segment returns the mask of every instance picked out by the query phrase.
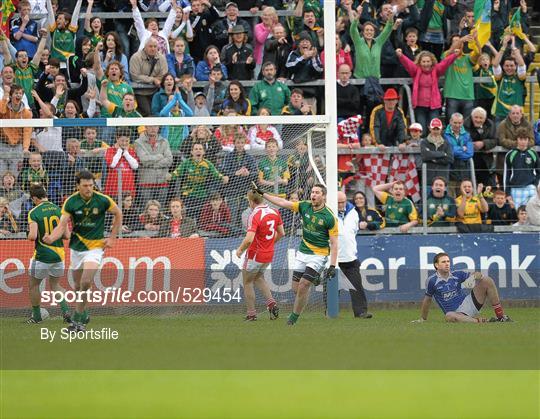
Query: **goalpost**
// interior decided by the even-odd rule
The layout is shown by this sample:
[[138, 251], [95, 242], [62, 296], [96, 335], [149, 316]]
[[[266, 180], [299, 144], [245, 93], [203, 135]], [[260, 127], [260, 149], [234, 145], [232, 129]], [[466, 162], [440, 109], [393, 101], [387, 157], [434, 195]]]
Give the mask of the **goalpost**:
[[[244, 305], [241, 289], [241, 261], [234, 253], [245, 234], [245, 221], [248, 213], [245, 195], [249, 188], [244, 180], [266, 181], [266, 190], [294, 199], [308, 199], [310, 186], [321, 181], [328, 187], [327, 203], [337, 215], [337, 157], [335, 31], [334, 1], [325, 2], [325, 52], [324, 115], [302, 116], [281, 116], [170, 118], [0, 120], [0, 128], [32, 128], [34, 137], [40, 138], [44, 129], [61, 128], [64, 151], [43, 151], [41, 169], [51, 200], [59, 205], [74, 189], [74, 173], [83, 166], [96, 174], [98, 188], [105, 193], [116, 191], [114, 197], [126, 215], [125, 227], [114, 249], [107, 250], [102, 268], [94, 279], [93, 288], [100, 290], [111, 288], [131, 291], [133, 295], [129, 302], [112, 302], [105, 305], [93, 304], [89, 307], [94, 313], [129, 314], [174, 313], [203, 314], [212, 310], [243, 313]], [[159, 133], [171, 146], [172, 161], [165, 171], [170, 174], [191, 154], [190, 141], [205, 143], [205, 156], [229, 182], [207, 175], [201, 196], [194, 197], [181, 179], [173, 175], [171, 180], [142, 192], [143, 177], [157, 168], [139, 158], [139, 166], [130, 176], [126, 161], [121, 161], [123, 169], [110, 167], [111, 151], [115, 143], [115, 133], [125, 127], [131, 129], [131, 147], [139, 137], [137, 128], [159, 126]], [[27, 194], [28, 181], [19, 174], [9, 204], [11, 217], [17, 222], [17, 230], [0, 239], [0, 310], [9, 315], [28, 309], [28, 264], [34, 244], [24, 240], [27, 214], [32, 206]], [[283, 216], [288, 234], [277, 245], [274, 261], [265, 276], [278, 303], [287, 306], [293, 303], [290, 268], [301, 237], [299, 216], [285, 211]], [[328, 282], [327, 297], [323, 296], [323, 286], [318, 286], [312, 294], [307, 308], [335, 318], [338, 314], [338, 282], [336, 278]], [[251, 138], [258, 138], [246, 152], [251, 165], [246, 173], [229, 172], [235, 163], [230, 156], [236, 138], [244, 138], [249, 145]], [[178, 197], [184, 202], [181, 224], [187, 225], [188, 216], [196, 225], [194, 233], [200, 237], [176, 237], [186, 232], [172, 226], [171, 199]], [[275, 162], [264, 144], [269, 136], [278, 138], [279, 148]], [[19, 159], [26, 177], [29, 172], [29, 156], [3, 155], [0, 159]], [[73, 279], [67, 268], [61, 283], [66, 289], [73, 289]], [[158, 219], [152, 218], [157, 207], [140, 198], [148, 194], [159, 203]], [[95, 142], [88, 141], [94, 128]], [[51, 312], [54, 316], [58, 310], [53, 307]], [[225, 151], [219, 142], [227, 144]], [[44, 280], [41, 288], [48, 287]]]

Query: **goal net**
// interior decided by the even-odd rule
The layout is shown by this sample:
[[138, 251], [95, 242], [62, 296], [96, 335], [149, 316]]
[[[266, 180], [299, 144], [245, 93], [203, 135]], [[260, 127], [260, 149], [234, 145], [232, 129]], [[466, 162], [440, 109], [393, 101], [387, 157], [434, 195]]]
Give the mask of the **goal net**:
[[[252, 180], [266, 191], [294, 200], [309, 200], [311, 186], [316, 183], [326, 183], [325, 156], [327, 121], [324, 117], [245, 117], [230, 116], [214, 118], [68, 119], [18, 121], [2, 120], [2, 129], [25, 130], [30, 124], [32, 131], [32, 143], [29, 153], [14, 152], [0, 157], [2, 171], [0, 245], [0, 308], [3, 315], [20, 315], [29, 309], [29, 264], [35, 244], [27, 240], [28, 213], [33, 207], [27, 190], [32, 183], [41, 183], [46, 187], [49, 200], [60, 206], [76, 190], [75, 175], [85, 169], [95, 174], [95, 189], [112, 197], [123, 211], [123, 224], [119, 239], [113, 248], [107, 250], [100, 269], [93, 281], [92, 290], [99, 290], [108, 300], [89, 304], [92, 313], [117, 315], [202, 314], [214, 312], [242, 313], [245, 309], [241, 272], [242, 260], [234, 254], [246, 233], [246, 224], [250, 211], [246, 196]], [[278, 304], [287, 307], [294, 301], [291, 269], [301, 237], [301, 221], [297, 213], [281, 209], [286, 235], [277, 245], [273, 262], [264, 275]], [[308, 309], [325, 312], [323, 287], [318, 285], [311, 293]], [[75, 289], [66, 241], [66, 272], [60, 283], [67, 290]], [[61, 311], [45, 300], [42, 304], [54, 317]], [[257, 310], [265, 309], [262, 297], [257, 291]], [[106, 231], [110, 231], [112, 218], [107, 220]], [[46, 281], [42, 281], [42, 290], [50, 289]]]

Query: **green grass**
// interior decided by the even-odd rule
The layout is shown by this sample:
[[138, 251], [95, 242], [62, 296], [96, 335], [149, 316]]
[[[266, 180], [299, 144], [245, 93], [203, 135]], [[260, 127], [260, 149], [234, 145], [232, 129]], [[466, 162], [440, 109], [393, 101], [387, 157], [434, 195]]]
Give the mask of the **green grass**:
[[540, 348], [539, 309], [516, 309], [508, 310], [515, 323], [501, 324], [445, 324], [440, 313], [433, 311], [429, 323], [411, 324], [419, 312], [407, 309], [376, 311], [372, 320], [355, 320], [346, 312], [337, 320], [322, 319], [320, 314], [310, 313], [302, 317], [295, 327], [287, 327], [282, 318], [272, 323], [263, 316], [258, 322], [244, 323], [239, 315], [206, 315], [154, 317], [92, 317], [92, 328], [110, 327], [118, 331], [120, 338], [115, 341], [44, 342], [40, 340], [40, 326], [58, 331], [63, 326], [57, 318], [32, 326], [21, 324], [21, 319], [2, 318], [0, 341], [2, 375], [0, 386], [0, 418], [23, 417], [33, 418], [118, 417], [328, 418], [361, 417], [540, 418], [539, 385]]

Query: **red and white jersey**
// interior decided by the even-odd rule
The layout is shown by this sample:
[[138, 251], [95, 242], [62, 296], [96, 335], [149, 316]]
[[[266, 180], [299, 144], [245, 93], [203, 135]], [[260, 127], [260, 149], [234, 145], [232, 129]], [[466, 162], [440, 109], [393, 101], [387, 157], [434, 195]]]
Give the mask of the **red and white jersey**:
[[247, 251], [247, 258], [264, 263], [271, 263], [274, 252], [274, 244], [278, 226], [283, 224], [281, 216], [278, 210], [271, 208], [267, 205], [258, 205], [253, 211], [248, 220], [248, 232], [255, 232], [255, 236], [253, 241]]

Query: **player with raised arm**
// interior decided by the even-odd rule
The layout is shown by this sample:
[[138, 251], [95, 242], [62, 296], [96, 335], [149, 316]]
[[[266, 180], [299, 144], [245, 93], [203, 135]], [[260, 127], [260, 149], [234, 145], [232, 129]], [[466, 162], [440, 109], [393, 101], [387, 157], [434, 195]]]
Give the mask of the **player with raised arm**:
[[296, 296], [292, 313], [288, 316], [287, 325], [294, 325], [297, 321], [308, 301], [309, 291], [312, 284], [316, 285], [320, 284], [320, 277], [330, 255], [330, 266], [325, 272], [323, 280], [327, 280], [335, 275], [335, 268], [337, 261], [338, 239], [338, 223], [334, 214], [325, 204], [327, 191], [325, 186], [321, 184], [315, 184], [311, 190], [310, 201], [292, 202], [280, 197], [263, 192], [256, 184], [252, 182], [253, 190], [261, 195], [267, 200], [273, 204], [300, 214], [302, 221], [302, 240], [297, 253], [293, 269], [292, 286]]
[[[72, 324], [67, 330], [72, 331], [84, 331], [89, 319], [87, 307], [88, 302], [86, 293], [91, 287], [94, 276], [99, 268], [103, 258], [104, 249], [113, 247], [122, 222], [122, 213], [114, 201], [108, 196], [94, 190], [94, 177], [91, 172], [84, 170], [77, 174], [76, 179], [78, 192], [68, 197], [63, 206], [59, 224], [50, 235], [43, 236], [43, 241], [48, 244], [53, 243], [61, 237], [68, 228], [69, 221], [72, 220], [72, 232], [70, 240], [70, 251], [71, 267], [75, 283], [76, 291], [80, 291], [80, 300], [76, 306]], [[106, 212], [112, 213], [114, 217], [111, 233], [108, 238], [104, 239], [105, 220]]]
[[[421, 311], [421, 318], [413, 322], [423, 322], [427, 320], [430, 305], [433, 296], [445, 315], [446, 322], [459, 322], [482, 323], [487, 320], [478, 316], [481, 309], [487, 298], [491, 303], [496, 316], [492, 318], [488, 322], [511, 322], [512, 320], [505, 314], [500, 302], [498, 292], [494, 281], [480, 272], [451, 271], [450, 256], [446, 253], [438, 253], [434, 258], [433, 262], [436, 272], [427, 279], [425, 296], [422, 302]], [[469, 295], [461, 288], [463, 283], [472, 276], [476, 284]]]
[[[43, 237], [51, 232], [60, 223], [61, 212], [60, 208], [48, 200], [45, 188], [40, 184], [32, 184], [29, 188], [30, 197], [34, 205], [28, 214], [28, 240], [35, 242], [35, 248], [29, 269], [30, 279], [29, 294], [32, 307], [32, 316], [25, 322], [29, 324], [36, 324], [42, 321], [40, 305], [41, 300], [40, 285], [42, 280], [48, 278], [51, 290], [63, 293], [64, 289], [58, 283], [64, 272], [64, 262], [65, 256], [64, 245], [61, 237], [50, 244], [43, 243]], [[68, 304], [62, 298], [60, 305], [64, 322], [71, 323]], [[69, 232], [65, 233], [64, 238], [69, 239]]]
[[265, 297], [267, 309], [271, 320], [278, 319], [279, 309], [264, 278], [264, 271], [272, 261], [274, 253], [274, 245], [284, 234], [283, 222], [280, 213], [276, 210], [263, 203], [263, 196], [254, 191], [249, 191], [247, 195], [249, 206], [253, 210], [248, 220], [248, 227], [246, 236], [236, 251], [236, 256], [240, 257], [247, 250], [244, 260], [242, 273], [247, 312], [246, 321], [257, 321], [257, 315], [255, 307], [255, 295], [254, 284], [258, 287]]

